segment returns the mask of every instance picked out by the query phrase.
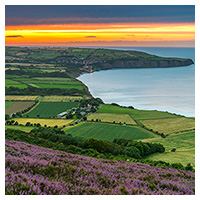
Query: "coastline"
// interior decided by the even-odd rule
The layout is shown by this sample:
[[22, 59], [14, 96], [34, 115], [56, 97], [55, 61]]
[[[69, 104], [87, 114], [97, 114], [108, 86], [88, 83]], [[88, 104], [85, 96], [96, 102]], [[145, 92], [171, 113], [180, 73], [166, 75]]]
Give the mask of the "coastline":
[[[124, 104], [114, 100], [111, 102], [106, 101], [101, 95], [94, 96], [94, 90], [92, 93], [91, 89], [89, 89], [90, 86], [85, 82], [84, 81], [79, 79], [82, 75], [90, 76], [88, 75], [91, 73], [83, 72], [80, 76], [76, 77], [76, 80], [78, 80], [82, 82], [87, 87], [88, 91], [91, 95], [91, 96], [95, 98], [97, 97], [102, 98], [103, 101], [108, 104], [112, 103], [116, 103], [120, 105], [121, 106], [132, 106], [136, 108], [134, 109], [143, 110], [156, 110], [162, 112], [167, 112], [178, 115], [183, 116], [187, 118], [191, 118], [195, 119], [195, 114], [191, 114], [191, 113], [187, 111], [187, 109], [182, 112], [180, 112], [180, 109], [171, 109], [171, 110], [167, 108], [162, 108], [158, 106], [156, 107], [157, 104], [153, 104], [155, 105], [148, 108], [140, 107], [137, 103], [135, 104], [128, 103]], [[131, 70], [130, 68], [115, 68], [110, 70], [108, 69], [94, 71], [97, 72], [101, 72], [106, 71], [110, 72], [109, 75], [112, 75], [113, 73], [113, 71], [124, 70], [122, 71]], [[189, 69], [187, 68], [191, 66], [183, 66], [182, 69]], [[174, 67], [172, 68], [179, 69], [180, 69], [180, 67]], [[139, 68], [131, 68], [134, 69], [134, 70]], [[166, 70], [169, 67], [165, 67]], [[121, 72], [118, 72], [118, 74], [121, 74]], [[101, 87], [105, 88], [105, 85]], [[155, 70], [159, 68], [154, 68]], [[114, 77], [116, 75], [115, 73]], [[98, 78], [100, 78], [99, 75]], [[95, 79], [92, 80], [95, 81]], [[146, 68], [141, 68], [144, 69]], [[105, 76], [105, 73], [104, 74]], [[186, 113], [188, 114], [185, 114]]]

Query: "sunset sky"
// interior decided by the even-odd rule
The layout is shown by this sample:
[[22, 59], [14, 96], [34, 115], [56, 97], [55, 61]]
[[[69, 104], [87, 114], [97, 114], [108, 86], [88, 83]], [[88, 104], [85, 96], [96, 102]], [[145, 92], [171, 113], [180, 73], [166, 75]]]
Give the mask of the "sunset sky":
[[6, 6], [5, 13], [5, 45], [26, 46], [138, 46], [180, 47], [194, 47], [195, 41], [195, 6], [130, 6], [46, 6]]

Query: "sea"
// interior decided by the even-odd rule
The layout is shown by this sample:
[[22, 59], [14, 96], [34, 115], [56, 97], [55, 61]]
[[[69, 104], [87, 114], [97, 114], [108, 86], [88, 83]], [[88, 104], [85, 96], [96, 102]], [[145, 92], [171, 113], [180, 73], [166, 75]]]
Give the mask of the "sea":
[[[81, 75], [77, 79], [83, 82], [88, 88], [90, 92], [95, 98], [98, 97], [102, 99], [106, 103], [116, 103], [122, 106], [132, 106], [137, 109], [148, 110], [166, 111], [186, 116], [187, 117], [195, 117], [195, 64], [183, 67], [161, 68], [152, 68], [130, 69], [119, 69], [103, 70], [92, 73], [93, 74], [87, 73]], [[179, 48], [157, 47], [104, 47], [108, 49], [131, 50], [137, 50], [160, 56], [167, 57], [190, 58], [195, 62], [195, 48]]]

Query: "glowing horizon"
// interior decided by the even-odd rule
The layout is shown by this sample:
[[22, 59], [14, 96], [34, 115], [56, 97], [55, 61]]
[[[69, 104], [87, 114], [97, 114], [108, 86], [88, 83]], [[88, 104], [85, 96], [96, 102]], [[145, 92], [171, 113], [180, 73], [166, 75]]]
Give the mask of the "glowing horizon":
[[109, 24], [55, 24], [35, 25], [5, 26], [5, 44], [9, 46], [10, 45], [32, 46], [37, 45], [41, 46], [46, 45], [51, 46], [63, 46], [73, 44], [81, 46], [97, 46], [101, 45], [106, 46], [130, 46], [126, 43], [129, 42], [131, 47], [134, 43], [135, 44], [142, 46], [150, 44], [150, 46], [163, 46], [168, 46], [167, 43], [171, 46], [173, 41], [176, 46], [185, 46], [192, 47], [194, 46], [195, 32], [195, 23], [125, 23], [118, 23]]

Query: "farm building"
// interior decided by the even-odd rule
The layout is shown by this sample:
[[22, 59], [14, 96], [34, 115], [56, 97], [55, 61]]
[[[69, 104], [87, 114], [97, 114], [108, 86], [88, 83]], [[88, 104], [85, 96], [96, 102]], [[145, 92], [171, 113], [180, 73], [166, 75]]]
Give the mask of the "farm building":
[[63, 112], [57, 115], [58, 119], [59, 118], [63, 117], [67, 115], [67, 112]]

